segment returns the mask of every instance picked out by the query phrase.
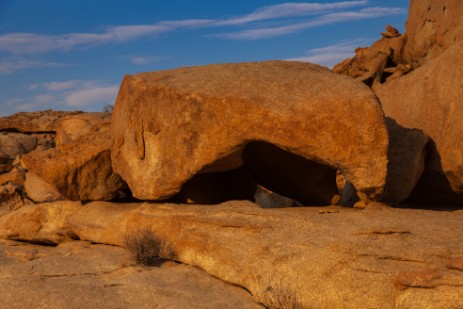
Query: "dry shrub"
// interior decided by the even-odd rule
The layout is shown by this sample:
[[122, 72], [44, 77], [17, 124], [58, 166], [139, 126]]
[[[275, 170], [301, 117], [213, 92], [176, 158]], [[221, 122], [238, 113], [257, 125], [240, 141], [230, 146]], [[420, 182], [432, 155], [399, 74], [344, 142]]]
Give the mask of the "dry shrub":
[[273, 279], [269, 276], [267, 287], [264, 291], [261, 291], [261, 285], [255, 273], [254, 275], [257, 285], [257, 298], [259, 302], [264, 308], [269, 309], [302, 309], [303, 307], [298, 301], [296, 293], [289, 287], [283, 284], [283, 283], [280, 279], [280, 283], [276, 284]]
[[274, 288], [271, 288], [265, 292], [260, 298], [260, 302], [264, 308], [269, 309], [300, 309], [303, 307], [298, 303], [296, 295], [288, 289], [279, 290]]
[[158, 237], [148, 228], [144, 228], [140, 229], [134, 230], [126, 234], [125, 241], [125, 245], [132, 257], [134, 261], [138, 264], [145, 266], [160, 266], [164, 260], [161, 255], [165, 249], [165, 242]]

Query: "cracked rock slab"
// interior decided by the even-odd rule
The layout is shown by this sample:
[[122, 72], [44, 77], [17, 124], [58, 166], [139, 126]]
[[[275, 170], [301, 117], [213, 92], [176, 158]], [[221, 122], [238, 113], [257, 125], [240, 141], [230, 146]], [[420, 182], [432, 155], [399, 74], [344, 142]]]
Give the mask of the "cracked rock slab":
[[0, 289], [2, 293], [2, 308], [174, 308], [258, 308], [250, 294], [242, 289], [225, 283], [196, 268], [175, 263], [167, 263], [159, 268], [147, 268], [133, 265], [126, 250], [119, 247], [93, 244], [89, 242], [79, 241], [68, 242], [55, 247], [47, 247], [15, 242], [0, 241]]
[[[242, 287], [251, 292], [256, 301], [262, 301], [269, 293], [284, 294], [295, 298], [300, 305], [309, 308], [340, 308], [344, 307], [363, 308], [366, 304], [373, 308], [461, 308], [463, 304], [463, 273], [462, 268], [463, 244], [463, 211], [438, 211], [388, 208], [380, 205], [371, 205], [362, 210], [332, 206], [328, 207], [305, 207], [264, 209], [253, 203], [233, 201], [214, 206], [142, 203], [120, 204], [104, 202], [94, 202], [86, 204], [59, 202], [25, 206], [0, 218], [0, 237], [33, 241], [49, 239], [57, 243], [71, 240], [58, 236], [66, 234], [93, 242], [123, 246], [127, 234], [136, 229], [148, 229], [167, 246], [166, 256], [182, 263], [198, 267], [217, 278]], [[35, 220], [36, 230], [24, 224], [25, 220]]]

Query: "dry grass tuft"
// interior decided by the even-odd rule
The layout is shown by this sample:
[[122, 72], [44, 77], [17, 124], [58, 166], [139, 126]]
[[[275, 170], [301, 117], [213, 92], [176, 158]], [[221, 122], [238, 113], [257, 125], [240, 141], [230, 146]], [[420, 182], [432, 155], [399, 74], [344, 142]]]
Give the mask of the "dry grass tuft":
[[289, 291], [267, 291], [260, 300], [260, 302], [264, 308], [269, 309], [298, 309], [302, 308], [297, 301], [297, 297]]
[[138, 264], [145, 266], [160, 266], [164, 260], [161, 256], [165, 248], [165, 242], [155, 235], [150, 229], [146, 228], [141, 228], [143, 229], [134, 230], [128, 233], [125, 238], [125, 245], [132, 257], [134, 261]]
[[260, 298], [260, 302], [264, 308], [269, 309], [302, 309], [301, 305], [298, 303], [296, 295], [291, 291], [286, 289], [280, 290], [275, 289], [270, 287]]
[[257, 300], [264, 308], [269, 309], [302, 309], [303, 307], [299, 302], [296, 294], [290, 287], [286, 287], [282, 282], [279, 284], [275, 284], [269, 276], [267, 287], [264, 291], [261, 291], [261, 285], [255, 273], [254, 275], [256, 280], [257, 288]]

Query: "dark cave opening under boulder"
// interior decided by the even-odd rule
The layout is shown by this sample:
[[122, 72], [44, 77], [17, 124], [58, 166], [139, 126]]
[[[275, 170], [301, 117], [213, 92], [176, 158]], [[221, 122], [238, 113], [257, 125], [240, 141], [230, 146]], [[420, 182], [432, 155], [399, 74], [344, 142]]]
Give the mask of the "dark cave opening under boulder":
[[[179, 203], [215, 204], [231, 200], [245, 200], [256, 201], [256, 194], [267, 194], [272, 195], [271, 200], [281, 202], [283, 207], [290, 205], [318, 206], [335, 204], [340, 200], [339, 191], [336, 180], [337, 171], [330, 167], [307, 159], [284, 150], [276, 145], [260, 141], [253, 141], [244, 146], [241, 153], [243, 164], [239, 167], [231, 170], [215, 172], [199, 173], [184, 184], [179, 192], [167, 201]], [[295, 202], [288, 204], [285, 200], [292, 200]], [[236, 161], [235, 157], [229, 159]], [[276, 206], [261, 205], [271, 207]]]

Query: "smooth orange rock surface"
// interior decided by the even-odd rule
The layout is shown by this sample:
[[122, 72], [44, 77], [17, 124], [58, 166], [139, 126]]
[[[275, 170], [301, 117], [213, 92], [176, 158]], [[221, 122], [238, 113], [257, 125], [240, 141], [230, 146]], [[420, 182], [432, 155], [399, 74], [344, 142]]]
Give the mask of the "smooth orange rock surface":
[[261, 141], [275, 145], [286, 151], [341, 171], [367, 199], [381, 199], [386, 174], [388, 138], [382, 111], [375, 96], [366, 86], [349, 78], [334, 74], [327, 69], [313, 64], [281, 61], [216, 65], [185, 68], [126, 76], [121, 87], [112, 117], [112, 133], [114, 140], [112, 152], [113, 168], [128, 184], [134, 196], [141, 199], [160, 199], [169, 197], [179, 191], [182, 185], [197, 173], [213, 170], [229, 170], [242, 164], [240, 154], [248, 142]]
[[0, 237], [53, 244], [70, 241], [74, 238], [99, 243], [124, 246], [125, 236], [138, 229], [149, 229], [163, 245], [162, 256], [200, 268], [219, 279], [243, 287], [251, 293], [257, 302], [266, 296], [283, 296], [292, 298], [301, 308], [364, 308], [366, 303], [371, 308], [457, 308], [463, 307], [463, 273], [461, 266], [463, 235], [463, 211], [438, 211], [388, 208], [380, 204], [368, 206], [363, 210], [339, 207], [317, 207], [265, 209], [246, 201], [233, 201], [214, 206], [141, 203], [122, 204], [103, 202], [94, 202], [83, 205], [77, 202], [58, 202], [24, 206], [20, 209], [0, 217]]

